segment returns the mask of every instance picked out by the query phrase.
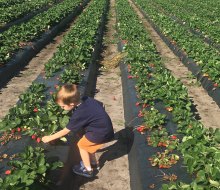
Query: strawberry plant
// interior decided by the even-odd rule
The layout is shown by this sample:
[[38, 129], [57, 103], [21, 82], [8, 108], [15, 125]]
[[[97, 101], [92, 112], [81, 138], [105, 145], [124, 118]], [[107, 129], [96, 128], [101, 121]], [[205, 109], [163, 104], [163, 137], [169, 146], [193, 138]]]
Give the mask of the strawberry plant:
[[160, 113], [159, 112], [159, 111], [153, 108], [152, 107], [150, 111], [145, 111], [145, 110], [143, 111], [144, 115], [144, 125], [146, 125], [147, 129], [150, 129], [162, 127], [163, 124], [165, 124], [165, 120], [166, 116]]
[[179, 156], [175, 154], [169, 154], [169, 151], [165, 150], [165, 151], [161, 153], [159, 152], [158, 152], [154, 155], [152, 155], [149, 159], [150, 162], [152, 166], [158, 166], [160, 168], [169, 168], [174, 164], [176, 164], [179, 159]]
[[23, 46], [20, 47], [21, 44], [27, 43], [35, 40], [41, 36], [44, 33], [54, 26], [60, 21], [71, 13], [82, 1], [80, 0], [64, 0], [64, 1], [48, 9], [46, 12], [38, 14], [38, 15], [27, 22], [20, 25], [16, 25], [11, 27], [6, 31], [2, 33], [1, 34], [1, 40], [0, 59], [0, 63], [2, 64], [6, 64], [12, 57], [15, 52], [21, 48], [23, 48]]
[[19, 18], [33, 11], [35, 11], [44, 7], [48, 5], [54, 4], [55, 0], [33, 0], [31, 1], [26, 1], [20, 4], [16, 4], [12, 6], [6, 7], [2, 7], [1, 6], [0, 11], [2, 13], [0, 16], [0, 26], [2, 26], [7, 23]]
[[55, 162], [51, 163], [47, 162], [47, 161], [42, 148], [37, 147], [35, 149], [29, 146], [30, 147], [27, 147], [23, 153], [20, 153], [16, 159], [8, 162], [9, 169], [5, 171], [6, 177], [2, 178], [0, 178], [0, 185], [2, 190], [27, 189], [47, 189], [47, 187], [52, 184], [48, 178], [48, 172], [49, 170], [53, 170], [63, 166], [62, 162]]
[[[49, 61], [45, 66], [46, 76], [50, 77], [56, 72], [60, 70], [64, 67], [68, 68], [62, 76], [62, 80], [66, 82], [66, 78], [73, 74], [70, 80], [72, 81], [76, 81], [81, 79], [80, 75], [83, 70], [88, 67], [92, 60], [95, 45], [98, 39], [99, 33], [100, 28], [105, 14], [107, 5], [107, 1], [93, 1], [90, 5], [85, 11], [82, 15], [80, 15], [76, 22], [69, 32], [64, 38], [63, 43], [59, 46], [59, 50], [55, 54]], [[71, 72], [70, 69], [76, 70]], [[92, 14], [93, 19], [90, 18]]]
[[220, 80], [220, 73], [218, 72], [220, 68], [219, 64], [219, 52], [213, 47], [208, 45], [199, 37], [193, 34], [186, 28], [180, 24], [175, 22], [175, 21], [168, 16], [162, 13], [163, 12], [158, 12], [158, 8], [156, 8], [151, 4], [151, 0], [135, 0], [136, 4], [141, 6], [140, 7], [142, 11], [147, 12], [147, 13], [151, 20], [159, 27], [163, 34], [173, 41], [177, 44], [177, 46], [181, 48], [187, 56], [193, 59], [201, 68], [203, 73], [205, 74], [207, 73], [210, 79], [215, 83], [219, 84]]
[[65, 84], [69, 83], [72, 84], [79, 84], [82, 79], [83, 75], [81, 74], [84, 69], [85, 69], [84, 65], [76, 64], [72, 65], [70, 65], [68, 69], [67, 67], [62, 74], [60, 76], [60, 81]]
[[159, 126], [159, 128], [152, 131], [150, 131], [149, 135], [147, 137], [147, 141], [149, 146], [158, 147], [167, 147], [167, 149], [171, 151], [172, 150], [176, 149], [178, 145], [179, 141], [179, 140], [176, 135], [170, 135], [169, 137], [167, 130], [164, 128], [160, 128]]
[[[147, 34], [143, 26], [132, 9], [127, 2], [120, 0], [116, 2], [117, 20], [117, 27], [121, 39], [127, 39], [129, 42], [124, 50], [127, 54], [125, 63], [129, 65], [128, 70], [132, 78], [128, 80], [135, 80], [136, 85], [135, 88], [138, 91], [139, 103], [146, 103], [152, 106], [157, 102], [161, 102], [165, 105], [164, 109], [172, 115], [172, 119], [166, 118], [176, 123], [178, 127], [178, 136], [183, 137], [178, 146], [178, 150], [182, 153], [184, 160], [189, 172], [195, 176], [192, 183], [186, 184], [178, 182], [163, 186], [163, 188], [170, 189], [196, 189], [197, 187], [200, 189], [217, 189], [219, 184], [215, 183], [220, 180], [219, 175], [219, 161], [218, 157], [219, 145], [217, 140], [219, 135], [218, 130], [203, 129], [205, 128], [200, 122], [196, 120], [194, 114], [191, 109], [191, 103], [186, 89], [180, 81], [176, 80], [166, 68], [162, 64], [159, 56], [154, 45]], [[143, 8], [149, 5], [140, 0], [136, 0], [136, 2], [142, 2], [141, 7]], [[155, 14], [160, 14], [160, 21], [164, 18], [162, 13], [157, 11]], [[168, 36], [173, 25], [171, 25], [166, 31]], [[141, 112], [141, 116], [145, 119], [145, 110]], [[182, 33], [176, 38], [179, 39], [186, 34]], [[167, 22], [163, 21], [163, 25], [166, 26]], [[204, 57], [205, 57], [203, 53], [197, 54]], [[175, 135], [169, 138], [176, 139]], [[148, 12], [154, 11], [149, 9], [148, 8]], [[203, 172], [207, 174], [203, 177]], [[156, 125], [152, 124], [152, 126], [158, 126], [158, 124]], [[188, 41], [190, 45], [191, 39]], [[215, 151], [217, 154], [213, 155]], [[164, 126], [159, 126], [160, 128]]]

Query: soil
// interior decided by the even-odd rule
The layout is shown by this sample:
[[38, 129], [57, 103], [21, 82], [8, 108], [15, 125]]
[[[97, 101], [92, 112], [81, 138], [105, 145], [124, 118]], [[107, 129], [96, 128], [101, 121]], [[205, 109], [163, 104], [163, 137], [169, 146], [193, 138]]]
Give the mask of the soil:
[[96, 87], [97, 91], [95, 98], [105, 104], [105, 108], [111, 119], [112, 120], [116, 138], [118, 139], [106, 144], [104, 149], [99, 152], [98, 155], [102, 167], [97, 175], [97, 179], [86, 183], [79, 188], [83, 190], [89, 189], [102, 190], [109, 190], [113, 189], [118, 190], [130, 190], [130, 182], [128, 165], [127, 146], [127, 139], [125, 139], [123, 102], [121, 82], [120, 71], [118, 65], [120, 55], [117, 50], [117, 44], [114, 43], [115, 39], [115, 27], [116, 20], [114, 8], [115, 0], [110, 0], [110, 8], [109, 19], [107, 27], [107, 31], [104, 37], [104, 51], [102, 55], [103, 58], [97, 79]]
[[156, 32], [145, 18], [144, 16], [138, 9], [131, 0], [129, 0], [132, 6], [136, 12], [139, 17], [142, 21], [152, 40], [155, 44], [159, 53], [160, 53], [162, 60], [162, 61], [167, 69], [170, 70], [174, 77], [178, 79], [185, 85], [188, 90], [188, 93], [191, 100], [194, 106], [193, 107], [194, 112], [195, 110], [196, 118], [199, 120], [203, 123], [205, 127], [210, 128], [208, 127], [215, 128], [220, 128], [220, 122], [218, 118], [220, 118], [220, 110], [218, 106], [203, 88], [196, 80], [192, 75], [190, 71], [184, 66], [180, 60], [169, 48]]
[[114, 7], [116, 1], [112, 0], [110, 2], [110, 10], [106, 33], [105, 32], [104, 39], [104, 50], [102, 54], [102, 60], [100, 64], [99, 74], [97, 78], [95, 99], [96, 99], [104, 103], [106, 110], [110, 117], [112, 121], [115, 133], [115, 140], [105, 144], [105, 147], [98, 152], [97, 156], [99, 159], [101, 170], [97, 172], [95, 178], [90, 179], [86, 179], [80, 176], [73, 175], [69, 168], [70, 167], [75, 164], [80, 160], [78, 151], [71, 151], [76, 149], [74, 143], [69, 154], [68, 159], [70, 160], [68, 166], [64, 167], [63, 173], [60, 179], [60, 184], [57, 188], [57, 190], [65, 189], [72, 190], [84, 190], [88, 189], [101, 190], [109, 190], [113, 189], [118, 190], [130, 190], [130, 181], [128, 163], [128, 140], [124, 127], [124, 121], [123, 102], [120, 72], [118, 65], [118, 61], [120, 60], [120, 54], [117, 50], [117, 44], [114, 43], [115, 39], [115, 31], [114, 26], [116, 21]]

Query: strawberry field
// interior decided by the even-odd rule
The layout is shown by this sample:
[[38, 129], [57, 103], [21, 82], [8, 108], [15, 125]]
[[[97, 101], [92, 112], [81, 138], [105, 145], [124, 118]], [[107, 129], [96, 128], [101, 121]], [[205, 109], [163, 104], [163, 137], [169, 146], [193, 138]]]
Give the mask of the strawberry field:
[[[115, 43], [123, 57], [119, 63], [123, 94], [124, 113], [125, 123], [122, 125], [133, 133], [128, 139], [132, 145], [128, 152], [130, 186], [132, 190], [156, 189], [171, 190], [215, 190], [220, 189], [220, 124], [216, 123], [217, 127], [207, 126], [203, 123], [203, 116], [198, 116], [201, 110], [196, 110], [195, 100], [187, 86], [168, 69], [164, 63], [163, 53], [158, 50], [158, 45], [152, 36], [152, 32], [148, 29], [149, 25], [155, 30], [168, 49], [178, 58], [183, 67], [187, 68], [202, 90], [208, 95], [216, 106], [215, 115], [210, 115], [212, 107], [206, 107], [206, 120], [219, 117], [220, 111], [220, 70], [219, 3], [215, 0], [209, 1], [192, 1], [132, 0], [65, 0], [61, 1], [45, 0], [38, 1], [14, 0], [0, 0], [0, 7], [1, 12], [0, 21], [0, 85], [2, 95], [14, 78], [35, 57], [62, 32], [65, 32], [50, 59], [44, 62], [44, 68], [33, 81], [22, 80], [33, 83], [18, 96], [18, 102], [13, 106], [8, 106], [8, 111], [0, 121], [0, 186], [2, 190], [37, 189], [60, 189], [55, 185], [58, 180], [55, 175], [74, 175], [72, 174], [62, 174], [62, 170], [70, 163], [65, 162], [68, 156], [61, 152], [66, 159], [61, 159], [60, 150], [70, 145], [77, 134], [72, 134], [46, 145], [40, 140], [43, 136], [53, 134], [66, 127], [71, 114], [61, 109], [55, 102], [56, 93], [63, 84], [73, 83], [78, 85], [81, 94], [93, 97], [101, 90], [95, 88], [100, 72], [105, 66], [100, 64], [106, 46]], [[115, 42], [107, 43], [107, 34], [112, 8], [115, 12], [114, 35]], [[7, 97], [0, 96], [2, 106], [8, 101]], [[110, 81], [107, 85], [110, 94], [114, 94]], [[68, 181], [65, 185], [70, 189], [78, 189], [72, 187], [72, 182]], [[51, 158], [50, 154], [55, 154], [55, 158]], [[80, 185], [83, 180], [79, 179]], [[113, 100], [117, 101], [114, 95]]]

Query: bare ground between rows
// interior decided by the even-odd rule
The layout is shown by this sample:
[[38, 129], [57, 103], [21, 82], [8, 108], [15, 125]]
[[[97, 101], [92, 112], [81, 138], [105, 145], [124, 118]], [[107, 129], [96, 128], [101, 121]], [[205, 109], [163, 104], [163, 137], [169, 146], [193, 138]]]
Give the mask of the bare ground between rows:
[[5, 87], [0, 90], [0, 106], [1, 104], [0, 113], [0, 119], [4, 118], [8, 113], [9, 109], [13, 107], [18, 101], [19, 99], [19, 95], [25, 92], [32, 83], [38, 76], [40, 73], [44, 72], [44, 65], [52, 58], [58, 47], [62, 42], [63, 37], [68, 33], [70, 29], [74, 24], [77, 19], [77, 16], [69, 25], [67, 29], [64, 30], [66, 31], [61, 31], [53, 40], [53, 41], [43, 48], [29, 63], [24, 69], [19, 72], [19, 74], [14, 77], [9, 81]]
[[60, 177], [60, 185], [55, 188], [58, 190], [64, 189], [69, 190], [85, 190], [89, 189], [96, 190], [130, 190], [130, 181], [128, 165], [128, 160], [129, 144], [125, 128], [124, 127], [124, 119], [123, 102], [121, 81], [120, 72], [118, 65], [118, 59], [117, 45], [113, 43], [115, 34], [114, 26], [116, 21], [114, 8], [115, 0], [110, 0], [110, 16], [107, 25], [107, 29], [104, 35], [105, 44], [103, 48], [102, 59], [100, 66], [99, 73], [97, 77], [95, 98], [105, 104], [106, 111], [110, 115], [114, 128], [116, 140], [106, 144], [104, 148], [97, 153], [101, 166], [101, 170], [95, 173], [95, 177], [89, 179], [73, 174], [71, 170], [71, 167], [79, 162], [79, 154], [75, 145], [70, 147], [67, 164]]
[[110, 0], [110, 6], [109, 21], [107, 27], [107, 31], [104, 37], [104, 43], [105, 47], [102, 55], [103, 59], [101, 63], [104, 66], [100, 69], [100, 73], [97, 79], [97, 83], [96, 87], [98, 92], [95, 96], [95, 98], [105, 103], [106, 110], [112, 119], [113, 125], [117, 140], [110, 143], [106, 144], [106, 149], [107, 151], [99, 153], [101, 163], [102, 159], [106, 160], [103, 166], [101, 171], [97, 175], [98, 179], [92, 182], [85, 184], [81, 189], [85, 190], [89, 189], [100, 190], [130, 190], [130, 180], [128, 162], [128, 155], [130, 147], [129, 146], [130, 142], [125, 129], [123, 102], [122, 92], [121, 77], [120, 70], [118, 66], [118, 62], [120, 59], [118, 56], [117, 45], [115, 42], [115, 34], [116, 32], [115, 27], [116, 21], [115, 4], [115, 0]]
[[200, 86], [196, 80], [192, 78], [191, 72], [185, 67], [179, 59], [169, 48], [152, 27], [149, 23], [144, 17], [144, 16], [133, 3], [129, 0], [130, 3], [143, 23], [146, 29], [149, 33], [152, 40], [156, 45], [157, 49], [161, 56], [162, 60], [162, 61], [165, 65], [166, 68], [170, 70], [174, 77], [178, 79], [185, 85], [188, 90], [189, 96], [194, 106], [193, 109], [195, 112], [197, 119], [201, 121], [204, 125], [206, 127], [216, 128], [220, 128], [220, 122], [218, 118], [220, 118], [220, 110], [218, 106], [202, 87]]

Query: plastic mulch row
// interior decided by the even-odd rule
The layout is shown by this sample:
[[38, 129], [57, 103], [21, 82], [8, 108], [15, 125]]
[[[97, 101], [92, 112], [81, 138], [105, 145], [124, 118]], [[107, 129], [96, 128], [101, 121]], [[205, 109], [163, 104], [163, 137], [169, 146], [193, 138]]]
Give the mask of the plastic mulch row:
[[45, 33], [38, 39], [34, 42], [33, 41], [32, 46], [27, 46], [21, 50], [18, 51], [15, 55], [7, 64], [0, 68], [0, 88], [1, 88], [14, 76], [23, 68], [27, 65], [30, 60], [43, 48], [49, 43], [51, 42], [56, 35], [66, 27], [67, 27], [70, 22], [78, 15], [80, 14], [83, 9], [83, 7], [90, 1], [88, 0], [84, 0], [83, 4], [75, 8], [71, 14], [65, 18], [57, 25], [50, 30]]
[[208, 77], [204, 76], [204, 73], [202, 73], [201, 68], [201, 67], [196, 64], [193, 59], [189, 58], [184, 52], [182, 49], [177, 46], [171, 43], [171, 42], [168, 37], [165, 36], [160, 30], [153, 22], [145, 12], [137, 5], [136, 5], [134, 1], [132, 1], [137, 7], [142, 14], [144, 15], [147, 20], [158, 34], [161, 38], [174, 53], [174, 54], [180, 58], [183, 64], [187, 67], [189, 71], [191, 71], [193, 75], [197, 78], [197, 80], [201, 82], [201, 84], [205, 90], [206, 90], [210, 97], [214, 98], [213, 99], [217, 104], [220, 108], [220, 88], [218, 87], [214, 88], [214, 82], [208, 79]]
[[[166, 149], [157, 147], [155, 148], [147, 145], [147, 141], [146, 140], [147, 134], [141, 134], [137, 130], [133, 130], [133, 144], [128, 155], [129, 161], [129, 166], [131, 186], [131, 190], [141, 190], [150, 189], [150, 185], [155, 184], [155, 190], [159, 190], [163, 184], [168, 182], [162, 180], [164, 173], [168, 175], [170, 174], [174, 174], [178, 176], [178, 180], [180, 180], [187, 183], [192, 181], [192, 177], [187, 172], [185, 167], [183, 167], [183, 160], [180, 155], [180, 160], [174, 165], [168, 169], [160, 169], [156, 167], [151, 166], [149, 159], [155, 153], [164, 151]], [[137, 96], [135, 89], [135, 81], [132, 79], [128, 79], [129, 74], [127, 70], [127, 66], [122, 61], [120, 64], [122, 82], [124, 111], [126, 127], [129, 128], [134, 128], [137, 126], [142, 124], [143, 119], [138, 117], [139, 108], [135, 106], [135, 103], [138, 102]], [[177, 129], [177, 125], [171, 121], [172, 115], [166, 110], [161, 102], [155, 102], [155, 108], [161, 113], [167, 115], [167, 122], [165, 127], [170, 134], [175, 134]], [[123, 44], [119, 43], [119, 51], [123, 46]], [[181, 154], [175, 151], [174, 151], [175, 154]]]
[[[188, 30], [195, 35], [199, 36], [202, 39], [204, 39], [202, 40], [211, 46], [215, 48], [219, 51], [220, 49], [220, 44], [218, 44], [214, 42], [213, 41], [213, 40], [209, 38], [204, 36], [204, 34], [203, 34], [199, 31], [194, 30], [193, 28], [189, 27]], [[162, 10], [162, 11], [165, 15], [169, 17], [174, 21], [179, 24], [183, 27], [185, 27], [183, 28], [187, 27], [187, 24], [179, 18], [173, 15], [170, 15], [165, 12], [167, 11]]]

